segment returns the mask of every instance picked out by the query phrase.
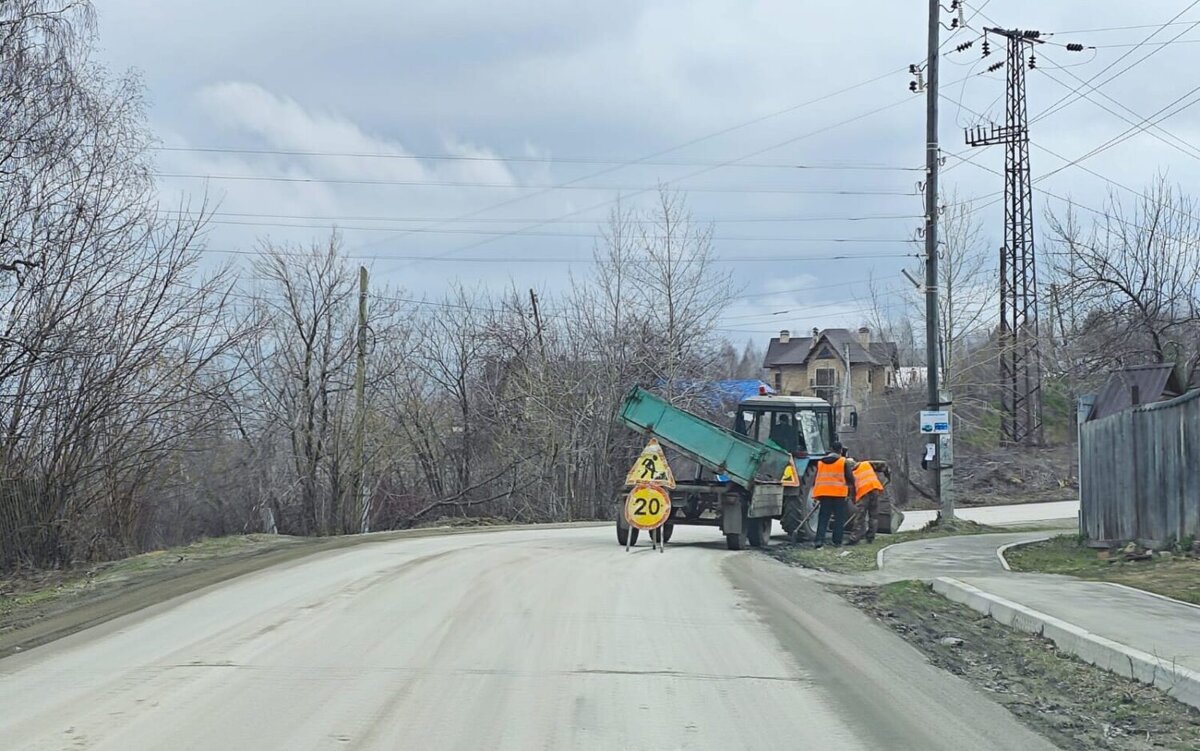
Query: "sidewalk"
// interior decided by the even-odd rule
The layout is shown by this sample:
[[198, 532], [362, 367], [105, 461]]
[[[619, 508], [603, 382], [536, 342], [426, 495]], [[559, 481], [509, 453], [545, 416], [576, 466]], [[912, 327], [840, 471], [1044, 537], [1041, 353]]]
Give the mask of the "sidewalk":
[[[986, 525], [1007, 525], [1063, 519], [1078, 519], [1079, 509], [1079, 500], [1057, 502], [1016, 504], [995, 506], [961, 507], [956, 510], [956, 517]], [[939, 513], [935, 510], [914, 510], [905, 512], [905, 519], [899, 531], [906, 531], [918, 529], [934, 519]]]
[[953, 537], [897, 544], [881, 551], [881, 579], [932, 579], [938, 592], [1012, 626], [1053, 639], [1059, 647], [1101, 667], [1163, 688], [1181, 701], [1200, 708], [1200, 608], [1119, 585], [1044, 574], [1007, 572], [997, 552], [1003, 545], [1046, 538], [1048, 533], [1029, 532], [1008, 534]]

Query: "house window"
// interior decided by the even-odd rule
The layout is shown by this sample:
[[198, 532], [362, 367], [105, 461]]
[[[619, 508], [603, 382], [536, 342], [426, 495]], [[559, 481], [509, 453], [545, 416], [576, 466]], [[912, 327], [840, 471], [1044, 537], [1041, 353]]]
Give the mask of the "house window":
[[868, 384], [873, 384], [873, 371], [874, 370], [868, 369], [867, 374], [867, 380]]
[[836, 371], [831, 368], [817, 368], [815, 372], [815, 385], [819, 387], [824, 386], [831, 386], [836, 385]]
[[774, 389], [778, 392], [782, 392], [782, 373], [780, 370], [776, 370], [774, 374]]

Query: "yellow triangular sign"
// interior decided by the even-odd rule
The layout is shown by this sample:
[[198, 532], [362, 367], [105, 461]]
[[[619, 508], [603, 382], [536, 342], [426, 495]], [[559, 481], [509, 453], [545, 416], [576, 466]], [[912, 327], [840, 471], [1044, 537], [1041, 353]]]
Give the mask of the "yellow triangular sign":
[[800, 487], [800, 482], [794, 459], [792, 457], [781, 478], [781, 485], [787, 487]]
[[626, 479], [626, 485], [631, 486], [639, 484], [655, 485], [670, 488], [674, 488], [676, 484], [672, 471], [668, 464], [662, 448], [655, 438], [651, 438], [628, 473]]

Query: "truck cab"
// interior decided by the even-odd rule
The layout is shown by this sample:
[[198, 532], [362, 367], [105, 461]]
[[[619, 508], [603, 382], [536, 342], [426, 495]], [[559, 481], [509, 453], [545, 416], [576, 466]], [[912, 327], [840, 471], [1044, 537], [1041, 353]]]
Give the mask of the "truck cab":
[[[734, 431], [762, 443], [773, 442], [798, 459], [817, 458], [828, 452], [837, 437], [834, 428], [833, 408], [826, 400], [812, 397], [761, 394], [744, 400], [739, 404], [735, 416]], [[798, 460], [797, 469], [803, 476], [804, 468]]]

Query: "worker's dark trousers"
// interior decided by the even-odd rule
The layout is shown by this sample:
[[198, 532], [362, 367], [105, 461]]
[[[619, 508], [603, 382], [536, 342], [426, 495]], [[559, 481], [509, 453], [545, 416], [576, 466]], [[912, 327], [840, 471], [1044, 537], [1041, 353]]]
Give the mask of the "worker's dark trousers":
[[820, 505], [818, 516], [818, 522], [814, 540], [817, 545], [823, 544], [826, 531], [832, 514], [834, 520], [834, 529], [832, 535], [832, 543], [837, 546], [842, 544], [844, 528], [847, 520], [846, 498], [821, 498], [817, 500]]
[[877, 529], [877, 518], [882, 491], [872, 490], [862, 499], [856, 503], [851, 525], [851, 542], [856, 542], [865, 539], [869, 542], [874, 541]]

